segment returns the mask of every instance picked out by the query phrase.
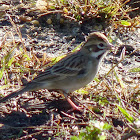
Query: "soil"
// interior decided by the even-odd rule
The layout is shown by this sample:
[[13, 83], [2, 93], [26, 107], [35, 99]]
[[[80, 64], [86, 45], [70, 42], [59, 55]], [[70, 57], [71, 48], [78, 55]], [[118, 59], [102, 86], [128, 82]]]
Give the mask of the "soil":
[[[71, 94], [72, 100], [77, 104], [85, 107], [81, 112], [77, 111], [69, 111], [71, 107], [59, 92], [50, 92], [46, 90], [41, 90], [33, 92], [29, 92], [12, 99], [7, 102], [0, 105], [0, 140], [11, 139], [36, 139], [40, 140], [45, 139], [70, 139], [72, 135], [78, 136], [80, 130], [88, 126], [91, 119], [106, 122], [112, 126], [111, 130], [106, 133], [108, 139], [120, 139], [125, 137], [129, 132], [123, 130], [127, 127], [131, 134], [133, 134], [130, 139], [138, 140], [139, 138], [138, 134], [133, 133], [126, 123], [127, 121], [125, 117], [115, 110], [115, 103], [120, 103], [118, 99], [120, 98], [122, 103], [124, 103], [135, 118], [139, 119], [139, 99], [140, 73], [132, 71], [133, 68], [140, 68], [140, 28], [135, 28], [133, 31], [128, 28], [122, 27], [115, 29], [110, 33], [113, 27], [108, 22], [101, 18], [95, 18], [87, 19], [82, 22], [78, 22], [64, 16], [60, 11], [56, 12], [51, 12], [48, 14], [43, 14], [38, 11], [33, 11], [27, 6], [17, 8], [19, 4], [17, 1], [14, 3], [5, 3], [10, 7], [6, 11], [7, 14], [2, 15], [0, 21], [0, 43], [2, 47], [2, 42], [13, 43], [13, 36], [16, 43], [20, 42], [22, 47], [22, 41], [28, 53], [33, 52], [37, 58], [43, 58], [45, 53], [48, 59], [68, 54], [83, 41], [85, 40], [85, 36], [92, 32], [97, 31], [103, 32], [111, 37], [114, 50], [108, 53], [103, 60], [97, 75], [96, 76], [100, 81], [100, 83], [96, 80], [92, 82], [82, 90], [88, 92], [88, 94], [77, 91]], [[1, 96], [6, 96], [26, 82], [28, 75], [27, 73], [20, 78], [22, 82], [15, 81], [11, 80], [17, 75], [11, 73], [9, 83], [12, 85], [19, 85], [15, 87], [11, 86], [8, 88], [1, 89]], [[117, 66], [105, 77], [104, 77], [115, 64]], [[0, 86], [5, 86], [4, 80], [0, 80]], [[17, 33], [18, 28], [22, 36], [21, 38]], [[2, 59], [4, 54], [0, 52], [0, 58]], [[13, 6], [17, 7], [15, 9], [11, 8]], [[14, 24], [9, 19], [10, 16]], [[120, 83], [119, 79], [121, 79], [122, 85]], [[103, 102], [103, 100], [109, 102], [109, 103]], [[15, 50], [20, 52], [20, 49]], [[100, 105], [99, 100], [102, 102]], [[30, 18], [34, 18], [31, 21]], [[48, 19], [51, 19], [50, 23]], [[31, 68], [33, 67], [31, 63]], [[36, 68], [33, 72], [38, 68]], [[116, 77], [114, 73], [116, 73]]]

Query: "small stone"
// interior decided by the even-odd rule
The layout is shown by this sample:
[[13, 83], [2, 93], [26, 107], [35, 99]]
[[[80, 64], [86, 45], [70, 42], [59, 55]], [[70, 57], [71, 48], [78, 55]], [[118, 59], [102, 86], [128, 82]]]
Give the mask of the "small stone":
[[46, 22], [49, 24], [52, 24], [52, 20], [49, 18], [49, 20], [48, 18]]
[[31, 22], [32, 18], [27, 16], [21, 16], [19, 17], [20, 21], [25, 22]]
[[0, 6], [0, 11], [3, 10], [7, 10], [11, 7], [7, 5], [2, 4], [4, 5]]
[[60, 18], [60, 23], [63, 24], [64, 23], [64, 19], [62, 18]]
[[31, 23], [36, 26], [38, 26], [39, 25], [39, 21], [37, 20], [32, 20]]
[[102, 30], [103, 28], [103, 26], [101, 25], [95, 25], [94, 28], [96, 30]]
[[119, 63], [118, 66], [119, 68], [123, 68], [123, 67], [122, 63]]

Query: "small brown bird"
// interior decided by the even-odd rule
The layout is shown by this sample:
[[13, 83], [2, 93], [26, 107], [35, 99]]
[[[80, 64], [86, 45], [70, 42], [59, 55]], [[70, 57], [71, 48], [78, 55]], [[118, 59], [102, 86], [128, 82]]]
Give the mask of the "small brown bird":
[[31, 81], [26, 84], [23, 88], [17, 91], [12, 93], [5, 97], [0, 100], [0, 103], [7, 101], [7, 100], [25, 92], [30, 91], [35, 91], [41, 89], [45, 89], [58, 91], [62, 92], [69, 103], [70, 103], [74, 110], [80, 110], [80, 108], [73, 103], [68, 97], [68, 93], [72, 92], [86, 85], [92, 81], [96, 74], [100, 65], [100, 63], [101, 59], [107, 51], [108, 50], [110, 50], [112, 46], [109, 42], [107, 38], [104, 34], [97, 32], [92, 32], [88, 37], [81, 48], [81, 49], [76, 52], [66, 56], [54, 65], [52, 67], [48, 67], [45, 71], [41, 73], [35, 78]]

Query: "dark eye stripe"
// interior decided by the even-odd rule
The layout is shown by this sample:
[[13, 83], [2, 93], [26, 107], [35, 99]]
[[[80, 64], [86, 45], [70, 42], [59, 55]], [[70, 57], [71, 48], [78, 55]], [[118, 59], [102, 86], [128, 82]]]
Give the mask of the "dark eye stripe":
[[97, 52], [101, 50], [100, 48], [96, 47], [97, 48], [93, 51], [96, 52]]
[[102, 57], [104, 53], [100, 54], [97, 58], [98, 60]]

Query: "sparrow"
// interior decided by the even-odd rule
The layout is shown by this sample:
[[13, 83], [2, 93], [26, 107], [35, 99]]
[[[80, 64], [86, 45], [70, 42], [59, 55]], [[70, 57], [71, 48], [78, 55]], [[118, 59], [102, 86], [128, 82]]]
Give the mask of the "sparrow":
[[29, 82], [23, 87], [19, 90], [12, 93], [5, 97], [3, 97], [0, 101], [0, 103], [4, 102], [16, 96], [25, 92], [32, 91], [34, 91], [42, 89], [52, 90], [57, 91], [63, 93], [63, 94], [74, 110], [82, 110], [78, 106], [74, 104], [68, 96], [69, 94], [70, 93], [81, 88], [91, 82], [94, 78], [99, 68], [101, 60], [108, 50], [110, 50], [113, 46], [109, 41], [105, 35], [99, 32], [93, 32], [88, 36], [86, 40], [83, 44], [80, 50], [77, 51], [73, 53], [69, 54], [65, 57], [52, 66], [47, 68], [31, 81]]

